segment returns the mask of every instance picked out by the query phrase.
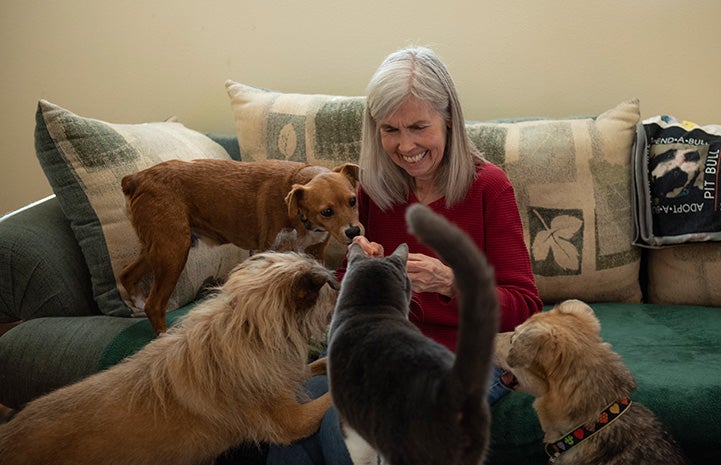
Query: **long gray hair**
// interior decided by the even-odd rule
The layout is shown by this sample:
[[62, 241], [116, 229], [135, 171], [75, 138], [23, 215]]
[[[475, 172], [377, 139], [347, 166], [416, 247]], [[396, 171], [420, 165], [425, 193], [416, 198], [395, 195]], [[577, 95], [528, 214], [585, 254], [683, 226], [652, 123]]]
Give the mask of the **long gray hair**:
[[396, 165], [382, 147], [378, 122], [388, 117], [400, 107], [410, 95], [428, 103], [441, 116], [448, 126], [445, 154], [434, 181], [436, 190], [445, 196], [447, 208], [464, 198], [476, 174], [476, 165], [483, 161], [483, 156], [467, 136], [463, 114], [453, 81], [445, 66], [433, 51], [424, 47], [410, 47], [393, 53], [386, 58], [378, 68], [368, 84], [366, 105], [364, 110], [361, 152], [359, 162], [361, 169], [361, 184], [370, 197], [381, 209], [386, 210], [397, 204], [406, 203], [413, 180], [404, 170]]

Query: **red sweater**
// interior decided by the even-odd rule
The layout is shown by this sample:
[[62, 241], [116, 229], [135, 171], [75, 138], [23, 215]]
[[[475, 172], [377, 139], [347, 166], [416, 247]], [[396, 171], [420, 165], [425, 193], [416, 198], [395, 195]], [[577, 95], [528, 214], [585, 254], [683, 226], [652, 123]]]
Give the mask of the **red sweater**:
[[[494, 268], [501, 311], [500, 331], [511, 331], [542, 307], [533, 276], [527, 248], [523, 239], [522, 227], [512, 185], [504, 172], [498, 167], [489, 162], [478, 167], [478, 176], [471, 186], [464, 200], [447, 209], [444, 197], [430, 204], [431, 209], [447, 218], [469, 234]], [[386, 254], [390, 254], [401, 243], [407, 243], [411, 253], [420, 253], [436, 257], [435, 253], [407, 232], [404, 213], [407, 206], [419, 202], [411, 191], [407, 204], [397, 205], [384, 213], [360, 188], [358, 199], [360, 221], [365, 227], [368, 240], [383, 245]], [[427, 336], [455, 351], [458, 322], [456, 299], [433, 293], [420, 293], [413, 297], [409, 318]], [[341, 279], [345, 270], [340, 268], [338, 274]]]

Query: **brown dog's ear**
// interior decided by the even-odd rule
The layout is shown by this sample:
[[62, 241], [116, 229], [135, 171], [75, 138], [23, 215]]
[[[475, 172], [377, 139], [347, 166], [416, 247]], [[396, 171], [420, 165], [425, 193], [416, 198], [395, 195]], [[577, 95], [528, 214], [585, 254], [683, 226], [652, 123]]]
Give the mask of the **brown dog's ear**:
[[294, 184], [289, 192], [285, 198], [285, 201], [288, 207], [288, 214], [291, 219], [297, 216], [300, 208], [299, 206], [303, 196], [306, 187], [301, 184]]
[[354, 188], [358, 188], [360, 168], [357, 164], [350, 163], [346, 163], [333, 169], [333, 171], [344, 175], [350, 181]]
[[330, 271], [315, 270], [311, 270], [300, 275], [295, 282], [295, 300], [297, 304], [297, 310], [302, 311], [307, 310], [313, 307], [317, 301], [320, 290], [326, 283], [333, 289], [337, 290], [341, 287], [338, 282]]

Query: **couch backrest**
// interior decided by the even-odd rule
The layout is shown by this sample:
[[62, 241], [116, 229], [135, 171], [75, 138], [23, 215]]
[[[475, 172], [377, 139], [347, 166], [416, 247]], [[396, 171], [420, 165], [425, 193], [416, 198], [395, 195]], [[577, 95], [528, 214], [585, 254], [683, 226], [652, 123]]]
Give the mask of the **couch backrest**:
[[[515, 122], [468, 122], [466, 129], [471, 139], [484, 153], [487, 159], [503, 168], [514, 185], [525, 236], [540, 294], [545, 303], [550, 304], [569, 298], [578, 298], [592, 302], [605, 301], [641, 302], [641, 289], [639, 284], [640, 250], [632, 246], [631, 155], [640, 116], [638, 99], [621, 103], [595, 118], [549, 119], [534, 119]], [[332, 167], [346, 161], [358, 161], [364, 97], [277, 93], [229, 81], [226, 85], [233, 109], [242, 160], [273, 158], [303, 161]]]

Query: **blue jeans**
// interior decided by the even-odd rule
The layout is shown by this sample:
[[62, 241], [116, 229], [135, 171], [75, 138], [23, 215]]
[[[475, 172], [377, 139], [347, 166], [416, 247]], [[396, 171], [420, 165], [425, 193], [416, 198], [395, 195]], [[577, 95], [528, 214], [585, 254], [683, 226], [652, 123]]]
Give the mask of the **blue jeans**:
[[[271, 445], [269, 450], [266, 465], [352, 465], [352, 463], [340, 430], [338, 420], [338, 415], [335, 407], [331, 407], [324, 417], [318, 432], [304, 439], [297, 441], [290, 445], [286, 446]], [[496, 367], [492, 373], [488, 399], [491, 406], [509, 391], [500, 382], [500, 377], [502, 370]], [[316, 398], [328, 391], [328, 384], [326, 375], [312, 377], [306, 384], [306, 388], [311, 398]]]

